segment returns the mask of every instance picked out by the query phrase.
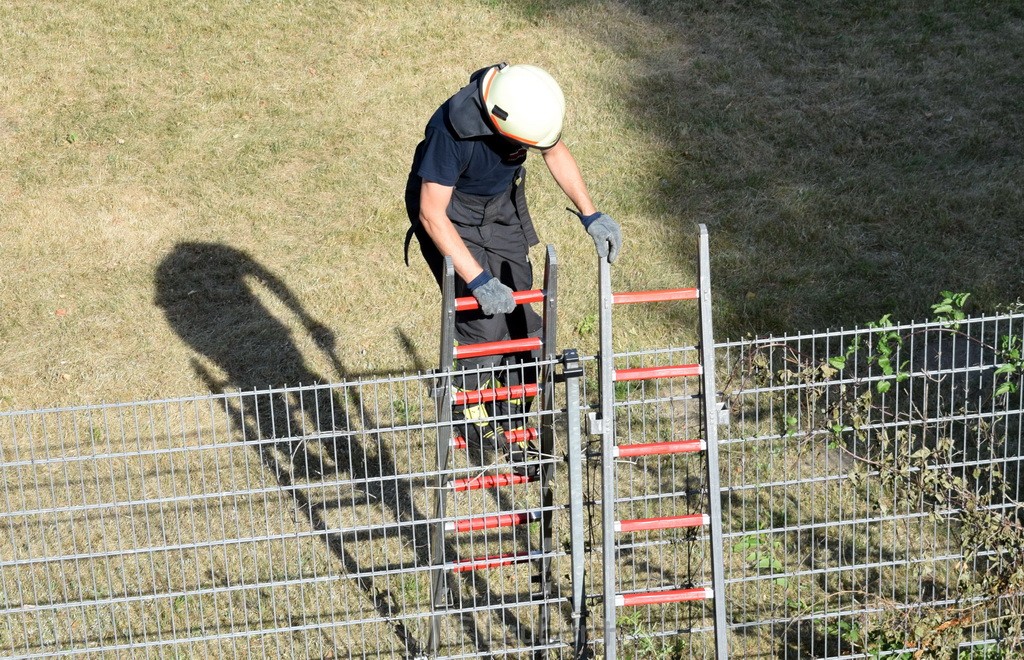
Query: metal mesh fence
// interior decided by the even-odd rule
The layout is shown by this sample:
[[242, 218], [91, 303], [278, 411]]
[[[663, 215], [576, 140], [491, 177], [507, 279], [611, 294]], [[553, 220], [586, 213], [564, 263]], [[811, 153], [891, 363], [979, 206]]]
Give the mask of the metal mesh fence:
[[[503, 488], [499, 497], [487, 490], [459, 493], [440, 519], [432, 513], [438, 478], [432, 377], [408, 376], [348, 383], [141, 403], [4, 414], [0, 434], [0, 655], [7, 657], [86, 655], [93, 657], [412, 657], [421, 653], [431, 617], [429, 548], [431, 528], [472, 516], [537, 511], [537, 485], [530, 483]], [[447, 540], [444, 555], [452, 595], [442, 622], [441, 656], [472, 657], [484, 650], [505, 656], [533, 647], [538, 608], [529, 564], [499, 565], [485, 572], [461, 572], [456, 563], [464, 558], [530, 550], [531, 526], [474, 531]], [[448, 476], [465, 479], [509, 469], [508, 457], [479, 444], [456, 455]]]
[[732, 655], [743, 658], [866, 657], [1017, 657], [1021, 647], [1019, 577], [1021, 503], [1021, 316], [1007, 316], [948, 323], [905, 325], [719, 345], [719, 369], [731, 423], [722, 429], [721, 457]]
[[[442, 610], [439, 656], [572, 657], [573, 622], [566, 600], [572, 589], [568, 555], [574, 542], [585, 547], [588, 647], [601, 653], [601, 474], [597, 436], [583, 436], [588, 457], [582, 485], [567, 483], [564, 390], [551, 411], [535, 408], [504, 425], [539, 426], [549, 414], [555, 431], [555, 455], [534, 457], [539, 464], [554, 465], [554, 541], [549, 558], [556, 587], [543, 596], [537, 582], [538, 522], [528, 516], [545, 512], [536, 481], [450, 494], [443, 515], [436, 514], [438, 433], [466, 436], [470, 430], [437, 423], [433, 375], [418, 374], [326, 385], [127, 404], [4, 413], [0, 421], [0, 657], [416, 657], [425, 655], [432, 622], [430, 544], [436, 526], [482, 516], [528, 514], [522, 525], [445, 534], [443, 557], [450, 595]], [[722, 418], [720, 445], [730, 651], [737, 658], [898, 657], [950, 644], [965, 657], [1012, 657], [1019, 644], [1020, 597], [996, 579], [1016, 566], [1012, 534], [1019, 529], [1023, 316], [1008, 315], [942, 324], [918, 324], [719, 344], [716, 348]], [[620, 538], [613, 557], [623, 591], [708, 586], [707, 533], [699, 528], [643, 531]], [[707, 478], [697, 455], [619, 458], [615, 493], [622, 517], [647, 518], [706, 511]], [[620, 656], [628, 658], [713, 658], [711, 606], [706, 601], [632, 608], [619, 618]], [[617, 427], [620, 443], [696, 440], [701, 429], [695, 382], [674, 380], [617, 384]], [[446, 480], [508, 473], [516, 467], [500, 447], [487, 444], [454, 452]], [[693, 362], [694, 349], [687, 347], [619, 354], [626, 368]], [[575, 542], [562, 510], [574, 496], [584, 499], [589, 526]], [[581, 381], [584, 412], [596, 409], [596, 359], [585, 358]], [[482, 557], [491, 564], [486, 570], [467, 570]]]

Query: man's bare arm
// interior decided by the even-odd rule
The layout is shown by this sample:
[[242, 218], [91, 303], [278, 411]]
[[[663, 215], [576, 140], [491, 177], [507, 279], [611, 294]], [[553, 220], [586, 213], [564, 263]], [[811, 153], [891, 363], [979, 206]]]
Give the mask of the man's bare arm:
[[423, 180], [420, 196], [420, 221], [437, 248], [442, 254], [451, 256], [456, 273], [466, 282], [470, 282], [484, 271], [483, 267], [476, 261], [455, 229], [447, 214], [447, 210], [454, 188]]
[[542, 152], [547, 167], [560, 188], [584, 216], [588, 216], [596, 212], [596, 208], [592, 202], [576, 161], [565, 144], [560, 140], [552, 147]]

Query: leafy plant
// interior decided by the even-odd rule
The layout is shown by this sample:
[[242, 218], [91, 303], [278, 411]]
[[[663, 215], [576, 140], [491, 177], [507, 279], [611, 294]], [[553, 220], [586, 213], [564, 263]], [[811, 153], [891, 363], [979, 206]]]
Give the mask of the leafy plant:
[[414, 422], [416, 418], [416, 412], [406, 399], [394, 399], [391, 403], [391, 409], [394, 420], [398, 423], [408, 424]]
[[[898, 362], [898, 352], [903, 342], [903, 338], [899, 331], [892, 327], [891, 315], [886, 314], [877, 321], [867, 323], [867, 327], [880, 331], [872, 334], [866, 359], [868, 365], [876, 365], [887, 379], [876, 382], [876, 391], [883, 395], [891, 389], [892, 381], [888, 378], [894, 376], [897, 383], [906, 380], [910, 375], [906, 369], [909, 361]], [[828, 376], [845, 369], [851, 361], [855, 360], [863, 347], [862, 337], [856, 337], [842, 354], [827, 357], [819, 368]]]
[[[769, 540], [762, 534], [748, 534], [732, 546], [732, 552], [743, 555], [744, 560], [753, 568], [771, 573], [777, 573], [784, 571], [784, 566], [777, 553], [782, 550], [782, 542], [778, 540]], [[788, 583], [788, 578], [781, 576], [774, 579], [776, 584], [785, 587]]]
[[[901, 382], [909, 378], [910, 373], [906, 371], [908, 360], [901, 363], [897, 362], [898, 351], [903, 341], [901, 334], [895, 329], [884, 330], [892, 325], [890, 315], [886, 314], [878, 321], [867, 324], [869, 328], [882, 330], [875, 334], [872, 344], [873, 351], [868, 357], [868, 362], [876, 364], [884, 376], [889, 377], [895, 376], [896, 382]], [[879, 380], [876, 384], [876, 391], [880, 394], [884, 394], [890, 390], [892, 384], [892, 380]]]
[[582, 338], [590, 337], [596, 333], [598, 328], [598, 315], [595, 313], [590, 313], [583, 316], [580, 321], [576, 324], [575, 329], [578, 336]]
[[792, 437], [796, 434], [797, 430], [798, 422], [798, 418], [792, 415], [786, 415], [785, 417], [786, 437]]
[[1022, 342], [1019, 336], [1007, 335], [1002, 338], [999, 356], [1004, 363], [996, 369], [994, 376], [998, 378], [1002, 377], [1002, 381], [997, 387], [994, 393], [996, 397], [1017, 392], [1018, 387], [1014, 379], [1024, 373], [1024, 361], [1021, 349]]
[[959, 329], [959, 322], [965, 319], [966, 315], [963, 309], [967, 299], [970, 297], [970, 293], [956, 293], [949, 291], [941, 291], [942, 300], [932, 306], [932, 310], [935, 315], [934, 320], [947, 323], [947, 326], [954, 330]]
[[858, 623], [840, 618], [834, 620], [828, 621], [822, 625], [825, 635], [837, 638], [847, 643], [856, 648], [859, 647], [864, 640], [861, 628]]

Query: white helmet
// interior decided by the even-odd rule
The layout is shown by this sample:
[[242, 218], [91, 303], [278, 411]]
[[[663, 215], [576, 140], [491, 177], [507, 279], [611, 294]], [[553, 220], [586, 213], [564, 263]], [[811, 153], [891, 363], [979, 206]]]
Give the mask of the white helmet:
[[540, 148], [549, 148], [557, 143], [561, 134], [565, 108], [564, 96], [557, 82], [544, 70], [532, 65], [511, 65], [501, 64], [493, 67], [484, 74], [480, 87], [482, 100], [492, 124], [500, 134], [519, 143]]

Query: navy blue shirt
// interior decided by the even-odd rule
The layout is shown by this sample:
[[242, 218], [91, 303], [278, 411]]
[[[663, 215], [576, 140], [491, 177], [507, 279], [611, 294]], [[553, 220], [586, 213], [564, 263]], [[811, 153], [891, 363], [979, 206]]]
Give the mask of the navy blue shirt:
[[411, 171], [423, 180], [454, 187], [458, 190], [471, 195], [490, 196], [501, 193], [509, 188], [517, 171], [526, 159], [527, 148], [495, 134], [460, 139], [451, 127], [449, 116], [450, 99], [438, 109], [427, 123], [424, 140], [418, 145]]

